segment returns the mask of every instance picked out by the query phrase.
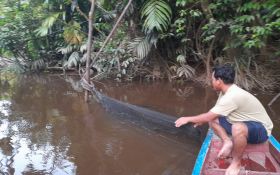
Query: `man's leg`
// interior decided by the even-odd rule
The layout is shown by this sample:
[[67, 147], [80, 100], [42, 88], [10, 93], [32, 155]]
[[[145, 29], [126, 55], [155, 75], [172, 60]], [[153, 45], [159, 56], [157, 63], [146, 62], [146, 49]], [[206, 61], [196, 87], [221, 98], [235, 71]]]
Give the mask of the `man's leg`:
[[233, 149], [232, 153], [233, 159], [230, 165], [226, 171], [226, 175], [237, 175], [239, 172], [241, 168], [241, 163], [242, 155], [247, 144], [248, 130], [246, 124], [242, 123], [236, 123], [232, 125], [232, 129], [233, 145]]
[[233, 144], [226, 131], [220, 124], [218, 119], [214, 120], [216, 121], [209, 122], [210, 127], [214, 130], [215, 134], [219, 136], [222, 139], [223, 145], [221, 149], [218, 154], [218, 158], [224, 158], [229, 156], [232, 150]]

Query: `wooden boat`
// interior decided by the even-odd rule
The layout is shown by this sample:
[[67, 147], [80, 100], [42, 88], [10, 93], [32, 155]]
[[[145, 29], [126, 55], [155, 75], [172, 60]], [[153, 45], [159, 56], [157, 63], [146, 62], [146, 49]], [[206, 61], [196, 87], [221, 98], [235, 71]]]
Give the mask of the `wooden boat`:
[[[268, 141], [262, 144], [257, 144], [255, 145], [251, 144], [247, 145], [243, 154], [242, 160], [241, 162], [242, 166], [241, 170], [238, 175], [280, 175], [280, 145], [278, 141], [271, 135], [268, 140]], [[232, 159], [231, 158], [223, 159], [218, 159], [217, 157], [218, 153], [222, 146], [221, 140], [214, 134], [212, 130], [209, 130], [205, 139], [203, 143], [198, 156], [193, 170], [192, 175], [224, 175], [227, 168], [230, 164]]]

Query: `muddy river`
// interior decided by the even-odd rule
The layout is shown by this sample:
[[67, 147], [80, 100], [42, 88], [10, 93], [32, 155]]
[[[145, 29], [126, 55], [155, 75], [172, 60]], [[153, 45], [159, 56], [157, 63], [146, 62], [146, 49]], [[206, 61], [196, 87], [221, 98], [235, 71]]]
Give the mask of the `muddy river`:
[[[61, 175], [65, 174], [96, 175], [163, 175], [190, 174], [201, 145], [207, 125], [198, 128], [202, 131], [200, 137], [179, 137], [154, 129], [151, 125], [141, 126], [135, 121], [127, 119], [108, 111], [92, 97], [89, 104], [85, 104], [83, 90], [77, 77], [66, 77], [59, 75], [21, 76], [1, 75], [0, 88], [0, 174], [54, 174]], [[102, 93], [121, 101], [173, 116], [176, 118], [185, 115], [193, 115], [208, 111], [215, 103], [217, 95], [211, 88], [206, 88], [194, 83], [182, 83], [178, 82], [170, 83], [164, 81], [158, 82], [148, 82], [118, 83], [114, 81], [96, 82], [96, 86]], [[270, 109], [267, 105], [275, 94], [254, 93], [264, 105], [273, 120], [275, 127], [272, 134], [279, 140], [280, 138], [280, 99], [274, 102]]]

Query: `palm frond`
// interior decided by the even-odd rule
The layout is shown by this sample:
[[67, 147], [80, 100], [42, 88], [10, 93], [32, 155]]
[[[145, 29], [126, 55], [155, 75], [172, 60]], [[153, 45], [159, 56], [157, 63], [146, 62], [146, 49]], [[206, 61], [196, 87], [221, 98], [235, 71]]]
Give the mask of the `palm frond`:
[[69, 60], [65, 62], [63, 66], [63, 67], [72, 68], [70, 67], [75, 67], [79, 64], [80, 60], [80, 57], [78, 52], [73, 52], [68, 59]]
[[67, 54], [71, 53], [74, 49], [74, 46], [72, 45], [67, 45], [66, 47], [62, 47], [57, 50], [59, 52], [64, 55]]
[[87, 53], [86, 54], [85, 52], [80, 60], [81, 63], [86, 63], [87, 57]]
[[82, 53], [86, 51], [87, 51], [87, 43], [85, 43], [81, 45], [80, 48], [80, 52], [82, 52]]
[[147, 38], [142, 37], [138, 37], [133, 40], [133, 42], [129, 42], [128, 47], [129, 50], [136, 54], [136, 55], [139, 59], [143, 59], [144, 58], [148, 55], [151, 49], [151, 45], [152, 46], [148, 41]]
[[99, 13], [100, 17], [101, 18], [102, 18], [106, 21], [110, 21], [115, 18], [116, 14], [111, 11], [107, 11], [105, 8], [103, 8], [101, 3], [100, 2], [96, 2], [96, 8], [100, 14]]
[[194, 77], [195, 73], [194, 67], [193, 69], [191, 66], [187, 65], [183, 65], [177, 69], [177, 75], [180, 77], [184, 76], [188, 79], [190, 79]]
[[66, 42], [70, 44], [81, 44], [84, 38], [84, 34], [81, 32], [81, 28], [80, 24], [74, 21], [71, 21], [68, 26], [67, 25], [64, 29], [64, 31], [63, 35]]
[[154, 27], [157, 31], [161, 32], [166, 31], [170, 23], [172, 14], [172, 11], [169, 5], [165, 1], [161, 0], [151, 0], [147, 1], [143, 8], [141, 12], [141, 18], [143, 19], [145, 18], [143, 26], [145, 32], [148, 33], [152, 31], [153, 31]]
[[58, 18], [61, 14], [61, 12], [57, 13], [54, 13], [47, 17], [43, 22], [41, 26], [37, 29], [34, 31], [36, 32], [38, 36], [45, 36], [47, 35], [49, 30], [54, 24], [57, 20]]
[[176, 61], [181, 64], [185, 64], [186, 62], [186, 57], [185, 56], [180, 54], [180, 55], [177, 56]]

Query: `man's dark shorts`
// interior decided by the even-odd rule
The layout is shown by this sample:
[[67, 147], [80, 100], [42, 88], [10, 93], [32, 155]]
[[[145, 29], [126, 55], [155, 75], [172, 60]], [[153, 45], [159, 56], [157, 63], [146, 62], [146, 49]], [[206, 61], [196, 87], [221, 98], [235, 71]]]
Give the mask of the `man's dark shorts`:
[[[261, 123], [252, 121], [244, 121], [246, 122], [242, 122], [247, 125], [248, 131], [248, 135], [247, 142], [252, 144], [256, 144], [265, 142], [268, 138], [266, 129], [264, 127]], [[224, 116], [220, 116], [222, 117], [219, 117], [219, 122], [221, 126], [225, 129], [228, 134], [232, 135], [232, 124], [228, 122], [226, 118]]]

